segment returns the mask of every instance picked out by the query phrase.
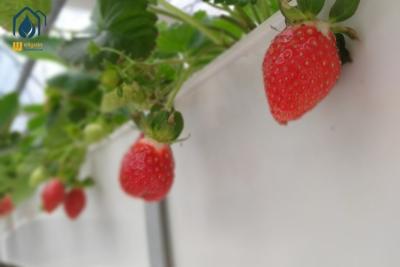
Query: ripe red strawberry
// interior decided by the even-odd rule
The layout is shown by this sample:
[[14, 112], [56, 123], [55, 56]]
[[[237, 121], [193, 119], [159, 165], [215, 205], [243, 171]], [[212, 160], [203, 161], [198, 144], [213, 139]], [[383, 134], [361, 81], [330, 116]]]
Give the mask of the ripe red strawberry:
[[64, 209], [68, 217], [73, 220], [77, 218], [86, 206], [86, 198], [85, 193], [82, 189], [76, 188], [74, 189], [73, 189], [69, 192], [67, 194], [64, 201]]
[[59, 205], [63, 202], [65, 194], [65, 189], [63, 184], [59, 179], [55, 178], [47, 183], [44, 188], [42, 192], [41, 199], [42, 197], [42, 205], [44, 210], [49, 213], [53, 212]]
[[0, 201], [0, 217], [4, 217], [8, 215], [13, 211], [14, 207], [13, 202], [10, 196], [9, 195], [5, 195]]
[[174, 177], [174, 161], [172, 151], [169, 145], [165, 144], [161, 144], [145, 137], [140, 137], [127, 153], [123, 159], [120, 171], [120, 178], [119, 178], [122, 189], [128, 194], [135, 197], [142, 198], [147, 201], [158, 201], [164, 198], [169, 191], [172, 185]]
[[316, 23], [308, 23], [299, 25], [289, 26], [275, 38], [268, 50], [264, 59], [263, 67], [265, 88], [272, 114], [279, 123], [285, 124], [289, 121], [300, 118], [303, 114], [315, 107], [324, 97], [326, 97], [335, 84], [338, 79], [340, 74], [341, 64], [339, 57], [334, 34], [330, 31], [328, 27], [318, 27]]
[[338, 24], [354, 15], [361, 0], [348, 0], [344, 1], [338, 0], [334, 3], [329, 12], [329, 20], [324, 21], [318, 16], [324, 6], [325, 1], [315, 0], [297, 0], [295, 4], [291, 3], [287, 0], [279, 0], [279, 6], [287, 25], [286, 29], [273, 40], [264, 58], [263, 67], [265, 90], [273, 117], [281, 124], [285, 124], [289, 121], [298, 119], [317, 105], [321, 100], [327, 96], [339, 78], [341, 70], [341, 65], [351, 61], [350, 53], [346, 48], [345, 36], [354, 39], [358, 39], [356, 31], [349, 27]]

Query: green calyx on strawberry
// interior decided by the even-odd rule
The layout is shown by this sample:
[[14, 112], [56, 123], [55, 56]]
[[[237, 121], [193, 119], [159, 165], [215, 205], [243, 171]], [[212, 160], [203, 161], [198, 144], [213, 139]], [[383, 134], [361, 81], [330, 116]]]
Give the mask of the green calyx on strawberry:
[[264, 58], [263, 67], [265, 90], [273, 117], [281, 124], [286, 124], [290, 121], [298, 119], [317, 105], [321, 100], [327, 96], [339, 78], [342, 64], [351, 61], [350, 55], [346, 48], [344, 35], [353, 39], [358, 39], [357, 34], [353, 29], [337, 24], [351, 17], [357, 9], [360, 0], [337, 0], [331, 9], [329, 21], [323, 21], [317, 18], [325, 3], [325, 0], [297, 0], [298, 6], [291, 6], [287, 0], [280, 0], [280, 7], [282, 14], [286, 17], [287, 26], [272, 42]]
[[121, 164], [119, 181], [123, 191], [131, 196], [144, 199], [146, 201], [160, 201], [167, 195], [173, 183], [174, 177], [174, 170], [175, 166], [172, 151], [169, 145], [163, 144], [141, 135], [139, 138], [125, 155]]
[[181, 113], [175, 110], [167, 110], [160, 106], [155, 105], [147, 115], [140, 113], [133, 113], [133, 119], [135, 122], [144, 133], [145, 136], [150, 138], [160, 143], [166, 144], [170, 144], [176, 141], [182, 132], [184, 127], [184, 121], [183, 117]]

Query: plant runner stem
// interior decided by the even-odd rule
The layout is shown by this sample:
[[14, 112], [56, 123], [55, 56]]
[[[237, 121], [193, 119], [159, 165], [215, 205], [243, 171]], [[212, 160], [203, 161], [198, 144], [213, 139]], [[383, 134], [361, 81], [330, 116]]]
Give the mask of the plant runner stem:
[[171, 109], [173, 108], [175, 99], [177, 95], [181, 89], [185, 81], [191, 76], [194, 71], [193, 69], [189, 69], [187, 70], [183, 70], [183, 74], [182, 74], [174, 88], [169, 95], [167, 100], [166, 107], [167, 109]]
[[165, 0], [158, 0], [159, 4], [163, 6], [168, 12], [173, 14], [175, 16], [180, 18], [180, 19], [198, 30], [211, 40], [211, 41], [217, 45], [223, 45], [223, 41], [218, 34], [216, 34], [212, 31], [207, 28], [206, 26], [181, 10], [177, 8]]

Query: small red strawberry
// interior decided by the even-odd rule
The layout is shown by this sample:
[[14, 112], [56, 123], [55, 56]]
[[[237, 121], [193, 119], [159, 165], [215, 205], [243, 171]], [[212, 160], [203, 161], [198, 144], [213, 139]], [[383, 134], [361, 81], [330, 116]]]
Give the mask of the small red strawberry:
[[13, 211], [14, 207], [13, 202], [10, 196], [11, 195], [5, 195], [0, 201], [0, 217], [4, 217], [7, 216]]
[[134, 197], [142, 198], [147, 201], [160, 201], [167, 195], [172, 185], [174, 177], [174, 161], [172, 151], [169, 145], [165, 144], [161, 144], [155, 141], [145, 137], [140, 137], [130, 149], [124, 157], [122, 163], [120, 171], [120, 178], [119, 178], [122, 189], [128, 194]]
[[73, 220], [77, 218], [84, 209], [86, 205], [86, 198], [85, 193], [82, 189], [78, 188], [74, 188], [76, 189], [73, 189], [69, 192], [67, 194], [64, 201], [64, 209], [68, 217]]
[[[281, 10], [290, 24], [272, 42], [264, 58], [263, 67], [265, 90], [273, 117], [281, 124], [297, 119], [312, 109], [323, 99], [327, 96], [339, 78], [341, 70], [341, 56], [349, 51], [339, 51], [335, 35], [343, 33], [356, 38], [354, 30], [331, 23], [340, 15], [340, 19], [346, 18], [349, 14], [342, 15], [338, 10], [341, 6], [334, 7], [337, 14], [331, 12], [331, 20], [328, 24], [319, 20], [312, 14], [313, 10], [316, 14], [322, 9], [321, 1], [316, 0], [306, 1], [298, 1], [300, 9], [288, 5], [286, 0], [281, 0]], [[358, 0], [348, 0], [352, 2]]]
[[49, 213], [53, 212], [59, 205], [63, 202], [65, 194], [65, 189], [63, 184], [59, 179], [55, 178], [47, 183], [43, 189], [41, 197], [42, 199], [42, 205], [44, 210]]

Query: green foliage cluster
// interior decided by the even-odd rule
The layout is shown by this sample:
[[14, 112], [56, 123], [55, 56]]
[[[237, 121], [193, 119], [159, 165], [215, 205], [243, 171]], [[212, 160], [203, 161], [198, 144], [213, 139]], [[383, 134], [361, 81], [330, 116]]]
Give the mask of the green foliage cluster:
[[[17, 92], [0, 96], [0, 196], [10, 194], [17, 203], [29, 197], [41, 183], [53, 177], [59, 177], [67, 186], [80, 187], [90, 186], [94, 182], [89, 178], [79, 179], [80, 166], [84, 161], [89, 146], [105, 137], [118, 127], [129, 120], [133, 120], [139, 129], [147, 136], [163, 143], [176, 143], [184, 127], [184, 115], [174, 108], [175, 99], [184, 82], [195, 72], [202, 68], [276, 11], [279, 5], [276, 0], [232, 1], [207, 1], [210, 5], [223, 11], [223, 15], [213, 17], [202, 11], [190, 15], [163, 0], [98, 0], [92, 16], [92, 25], [83, 32], [73, 34], [72, 38], [41, 36], [37, 40], [46, 43], [46, 50], [39, 52], [22, 52], [25, 56], [35, 60], [50, 60], [66, 66], [66, 72], [49, 79], [45, 88], [46, 98], [45, 103], [38, 105], [20, 106]], [[18, 115], [28, 116], [27, 132], [19, 133], [11, 131], [11, 124]], [[6, 10], [1, 18], [8, 18], [20, 7], [11, 5], [8, 0], [0, 2], [0, 10]], [[50, 0], [30, 0], [29, 5], [49, 9]], [[172, 19], [172, 24], [159, 20], [158, 16], [166, 16]], [[0, 24], [9, 30], [7, 22], [0, 19]], [[4, 41], [11, 44], [13, 38], [5, 36]]]

